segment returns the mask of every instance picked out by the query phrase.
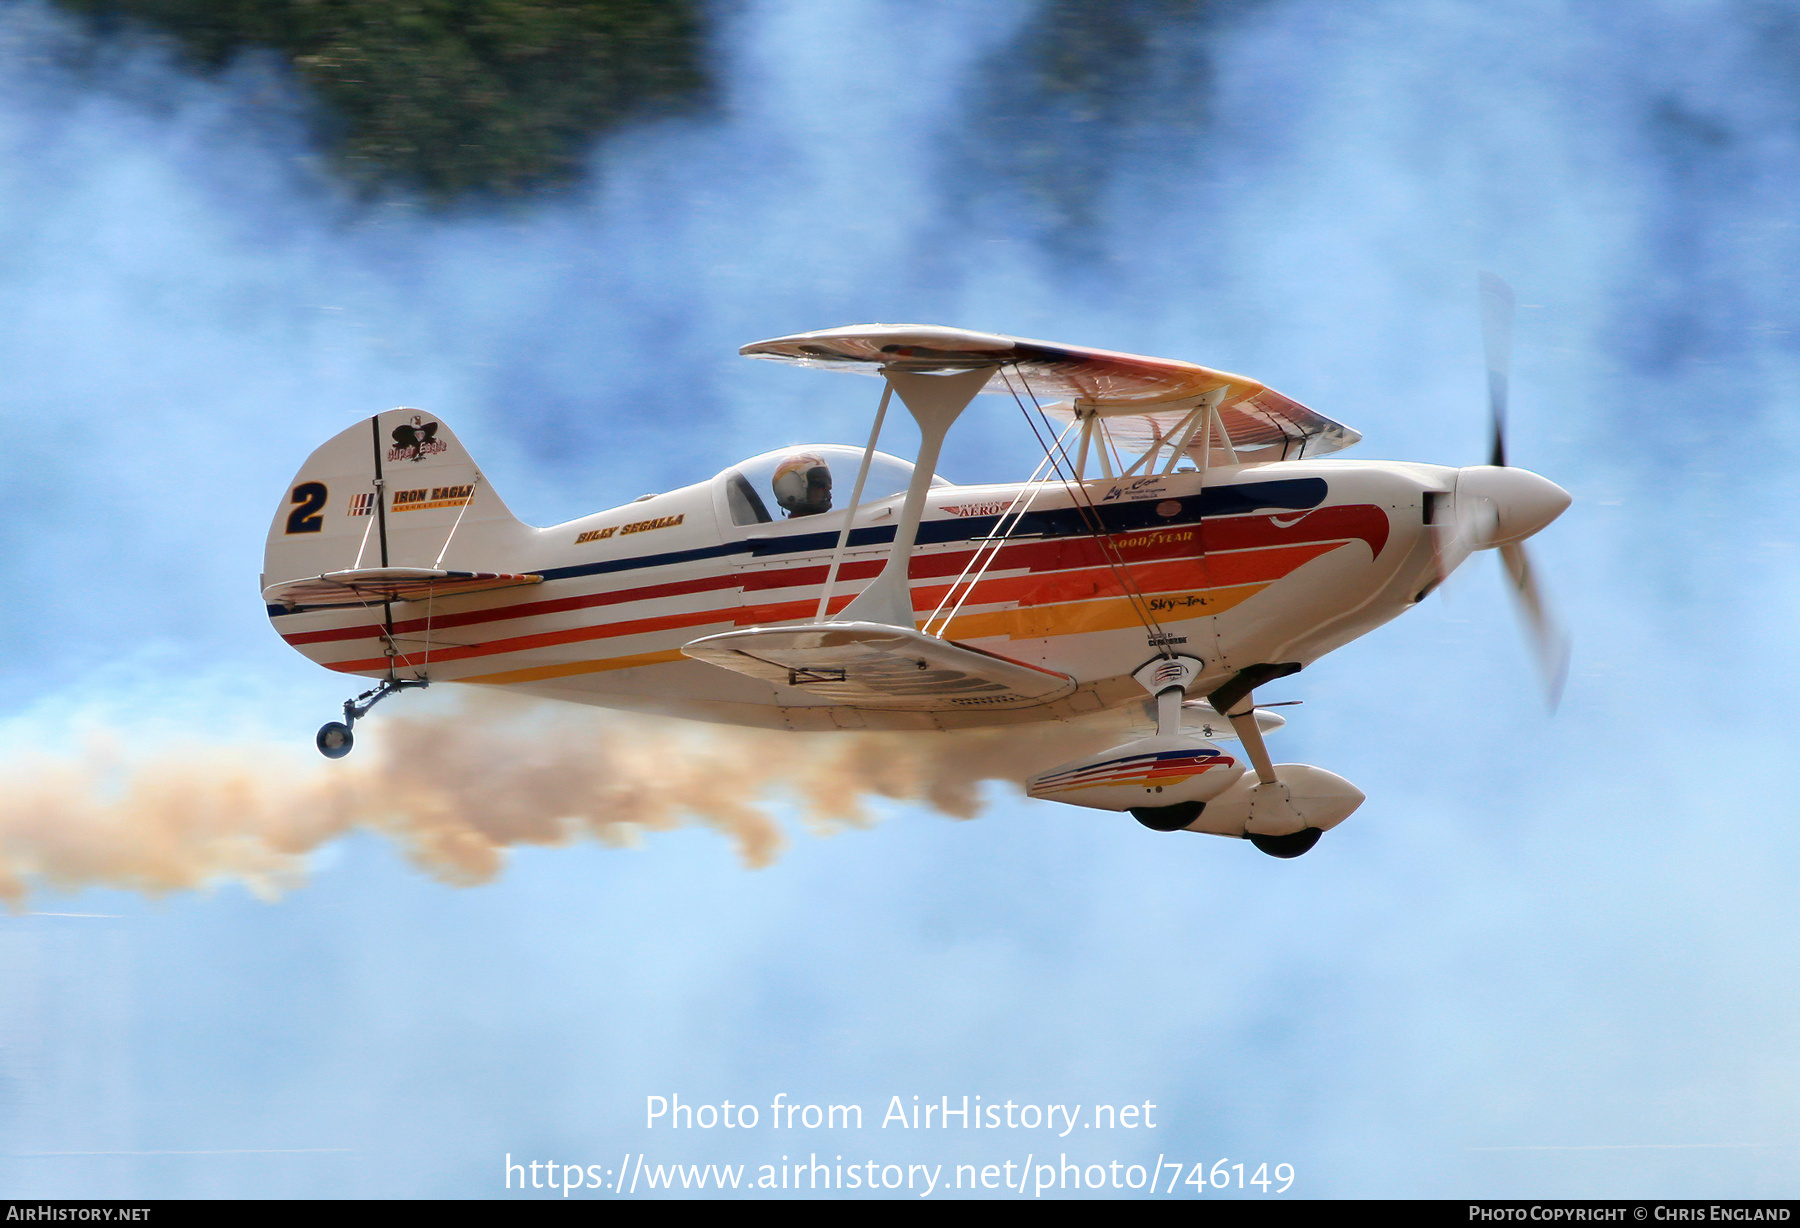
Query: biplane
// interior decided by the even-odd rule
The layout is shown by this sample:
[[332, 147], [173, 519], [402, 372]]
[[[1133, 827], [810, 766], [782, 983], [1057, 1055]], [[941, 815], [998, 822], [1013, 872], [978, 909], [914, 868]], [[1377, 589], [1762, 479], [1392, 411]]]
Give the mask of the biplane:
[[[1364, 794], [1328, 770], [1270, 761], [1263, 736], [1283, 722], [1253, 694], [1411, 608], [1475, 550], [1501, 549], [1551, 671], [1561, 650], [1519, 543], [1560, 515], [1570, 497], [1546, 478], [1505, 465], [1498, 441], [1505, 373], [1495, 399], [1495, 463], [1463, 468], [1333, 457], [1360, 435], [1254, 380], [1181, 362], [943, 327], [865, 324], [745, 345], [749, 357], [877, 376], [884, 386], [866, 446], [802, 445], [760, 455], [695, 484], [544, 529], [516, 519], [447, 425], [417, 408], [392, 409], [345, 430], [307, 457], [282, 500], [268, 537], [262, 590], [273, 625], [287, 644], [328, 669], [377, 681], [318, 732], [318, 749], [335, 759], [352, 749], [354, 722], [393, 692], [443, 681], [500, 687], [541, 697], [718, 722], [796, 730], [944, 730], [1127, 715], [1142, 736], [1074, 762], [1047, 765], [1027, 783], [1030, 797], [1131, 814], [1148, 827], [1243, 837], [1274, 856], [1298, 856], [1358, 807]], [[955, 486], [934, 473], [947, 430], [980, 394], [1013, 398], [1043, 442], [1043, 463], [1024, 481]], [[922, 441], [911, 463], [877, 449], [893, 398], [916, 419]]]

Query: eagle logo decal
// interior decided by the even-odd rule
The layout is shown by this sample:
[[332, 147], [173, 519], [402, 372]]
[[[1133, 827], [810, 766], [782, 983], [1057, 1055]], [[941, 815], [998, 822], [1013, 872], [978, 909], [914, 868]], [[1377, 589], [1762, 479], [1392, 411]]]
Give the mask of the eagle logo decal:
[[421, 415], [414, 415], [409, 422], [397, 427], [391, 432], [395, 445], [388, 451], [386, 459], [391, 462], [406, 460], [416, 462], [428, 455], [434, 455], [447, 451], [448, 444], [435, 439], [440, 423], [425, 420]]

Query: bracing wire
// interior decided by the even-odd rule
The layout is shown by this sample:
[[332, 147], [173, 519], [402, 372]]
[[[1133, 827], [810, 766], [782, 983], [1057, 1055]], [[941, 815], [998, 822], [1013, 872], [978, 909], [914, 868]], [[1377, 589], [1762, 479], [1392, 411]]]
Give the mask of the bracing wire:
[[[1044, 458], [992, 528], [921, 628], [927, 634], [933, 634], [931, 628], [952, 598], [961, 592], [935, 633], [941, 638], [997, 557], [1006, 541], [1022, 522], [1039, 492], [1051, 479], [1045, 468], [1051, 464], [1051, 453], [1047, 450]], [[1057, 439], [1057, 445], [1079, 424], [1072, 422]], [[967, 579], [967, 589], [962, 587]]]
[[424, 647], [422, 659], [419, 669], [423, 672], [428, 673], [432, 641], [431, 642], [432, 625], [435, 609], [435, 581], [428, 583], [424, 635]]
[[[471, 493], [463, 503], [442, 548], [433, 564], [433, 569], [441, 568], [444, 557], [465, 515], [475, 498], [475, 491], [471, 488]], [[472, 487], [479, 486], [482, 478], [479, 472], [475, 476]]]
[[371, 509], [362, 539], [359, 544], [359, 548], [352, 569], [360, 569], [362, 565], [362, 560], [371, 534], [375, 524], [375, 518]]
[[[1084, 520], [1138, 619], [1150, 634], [1159, 652], [1166, 656], [1174, 655], [1165, 634], [1131, 572], [1130, 568], [1112, 535], [1106, 531], [1104, 522], [1084, 484], [1074, 478], [1075, 471], [1059, 436], [1047, 444], [1004, 367], [1002, 376], [1039, 444], [1051, 456], [1054, 470], [1063, 483]], [[1038, 414], [1048, 426], [1048, 416], [1021, 374], [1020, 381]]]

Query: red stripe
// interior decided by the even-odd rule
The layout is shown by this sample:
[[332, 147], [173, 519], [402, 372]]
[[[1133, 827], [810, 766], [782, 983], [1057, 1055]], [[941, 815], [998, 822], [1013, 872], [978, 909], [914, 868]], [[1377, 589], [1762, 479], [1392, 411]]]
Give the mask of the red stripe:
[[[1197, 532], [1208, 557], [1167, 559], [1170, 554], [1190, 554], [1195, 547], [1193, 526], [1128, 534], [1115, 539], [1137, 586], [1145, 594], [1182, 588], [1217, 587], [1279, 579], [1346, 539], [1362, 539], [1379, 555], [1389, 533], [1386, 513], [1370, 505], [1319, 509], [1285, 526], [1269, 515], [1206, 522]], [[983, 580], [967, 601], [974, 606], [1011, 603], [1027, 606], [1122, 595], [1125, 591], [1094, 538], [1082, 537], [1002, 546], [992, 568], [1005, 571], [1027, 570], [1032, 574]], [[394, 635], [407, 636], [474, 625], [702, 592], [735, 589], [751, 592], [823, 585], [827, 565], [807, 565], [714, 576], [395, 622]], [[562, 643], [724, 621], [750, 625], [809, 617], [817, 608], [817, 598], [648, 618], [539, 635], [571, 637], [542, 643]], [[960, 575], [974, 550], [914, 556], [908, 577], [917, 579]], [[293, 645], [380, 638], [382, 627], [376, 622], [282, 636]], [[433, 651], [441, 660], [517, 649], [497, 645], [541, 646], [529, 635]], [[856, 580], [879, 573], [882, 560], [861, 560], [840, 565], [840, 579]], [[912, 590], [914, 607], [923, 613], [934, 609], [949, 589], [933, 586]], [[850, 601], [849, 594], [833, 599], [832, 612]]]
[[[752, 592], [794, 587], [822, 587], [829, 571], [828, 565], [815, 565], [763, 570], [749, 570], [739, 573], [739, 579], [745, 592]], [[837, 575], [838, 581], [851, 581], [871, 578], [880, 573], [885, 564], [885, 558], [841, 563]], [[908, 575], [919, 575], [918, 564], [921, 560], [915, 558]], [[958, 559], [966, 559], [971, 551], [957, 555]]]
[[[730, 574], [628, 589], [614, 590], [581, 596], [489, 608], [457, 614], [397, 621], [394, 625], [395, 635], [422, 633], [429, 626], [436, 631], [500, 620], [533, 617], [602, 606], [701, 592], [739, 588], [742, 578]], [[379, 622], [348, 627], [282, 635], [286, 642], [296, 645], [373, 637], [382, 634]]]
[[[438, 661], [451, 661], [572, 643], [728, 622], [740, 627], [810, 618], [817, 610], [817, 598], [743, 606], [645, 618], [503, 638], [478, 644], [435, 647], [429, 655]], [[1207, 587], [1280, 579], [1310, 559], [1336, 547], [1326, 542], [1232, 555], [1229, 582], [1216, 577], [1220, 561], [1207, 559], [1204, 572], [1196, 560], [1180, 560], [1132, 569], [1139, 591], [1150, 594], [1200, 586]], [[977, 605], [1016, 601], [1025, 606], [1124, 595], [1124, 588], [1111, 569], [1090, 569], [1083, 572], [1041, 576], [1005, 577], [981, 583], [970, 600]], [[930, 612], [948, 591], [948, 585], [912, 589], [915, 611]], [[384, 666], [385, 656], [332, 664], [332, 668], [350, 672]], [[829, 613], [841, 610], [854, 596], [847, 593], [833, 598]], [[400, 663], [413, 665], [410, 653]]]
[[1321, 508], [1299, 514], [1298, 519], [1284, 525], [1277, 522], [1288, 518], [1281, 514], [1208, 520], [1203, 522], [1201, 541], [1206, 554], [1217, 552], [1284, 544], [1355, 539], [1363, 540], [1370, 548], [1374, 557], [1379, 557], [1389, 536], [1390, 524], [1386, 510], [1372, 505], [1342, 505]]
[[1234, 761], [1226, 755], [1197, 752], [1177, 760], [1156, 760], [1142, 768], [1130, 763], [1122, 766], [1103, 765], [1078, 771], [1065, 778], [1042, 781], [1039, 786], [1046, 788], [1063, 788], [1071, 786], [1155, 778], [1159, 776], [1197, 774], [1215, 767], [1230, 766]]

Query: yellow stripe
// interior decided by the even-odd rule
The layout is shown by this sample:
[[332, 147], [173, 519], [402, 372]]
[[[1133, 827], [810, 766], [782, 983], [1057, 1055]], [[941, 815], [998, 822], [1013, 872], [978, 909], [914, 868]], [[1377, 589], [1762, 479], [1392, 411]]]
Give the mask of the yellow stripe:
[[[1011, 639], [1041, 638], [1117, 629], [1141, 624], [1138, 611], [1131, 599], [1117, 598], [1029, 607], [963, 615], [953, 620], [945, 632], [947, 638], [966, 640], [1005, 636]], [[1194, 605], [1157, 612], [1158, 621], [1177, 621], [1222, 613], [1268, 587], [1266, 581], [1252, 584], [1186, 593], [1156, 593], [1151, 599], [1164, 602], [1194, 599]]]
[[609, 671], [684, 660], [684, 656], [678, 649], [523, 669], [448, 680], [461, 683], [476, 683], [501, 685]]

